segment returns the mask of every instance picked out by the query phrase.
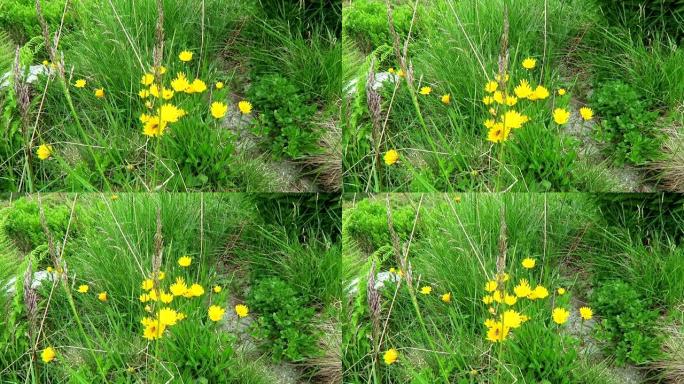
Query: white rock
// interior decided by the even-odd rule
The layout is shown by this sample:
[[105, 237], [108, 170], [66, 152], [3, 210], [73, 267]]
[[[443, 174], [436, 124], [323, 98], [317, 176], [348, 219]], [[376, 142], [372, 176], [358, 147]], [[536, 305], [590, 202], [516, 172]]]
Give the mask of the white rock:
[[[34, 289], [38, 288], [42, 283], [44, 281], [53, 281], [55, 278], [55, 273], [53, 272], [42, 271], [38, 271], [34, 273], [32, 282], [31, 287]], [[15, 290], [16, 277], [12, 277], [14, 278], [10, 279], [3, 289], [7, 294], [14, 294]]]
[[[26, 75], [26, 82], [30, 84], [36, 82], [40, 76], [49, 76], [52, 74], [52, 70], [50, 68], [43, 65], [35, 65], [29, 67], [29, 71]], [[12, 75], [11, 71], [4, 74], [0, 77], [0, 89], [10, 86], [10, 78]], [[22, 69], [21, 74], [25, 73]]]
[[[387, 72], [376, 72], [375, 75], [374, 81], [370, 88], [376, 91], [380, 89], [384, 86], [386, 82], [395, 83], [398, 79], [398, 75]], [[345, 92], [349, 95], [353, 95], [356, 91], [356, 87], [359, 80], [358, 78], [349, 82], [345, 87]]]

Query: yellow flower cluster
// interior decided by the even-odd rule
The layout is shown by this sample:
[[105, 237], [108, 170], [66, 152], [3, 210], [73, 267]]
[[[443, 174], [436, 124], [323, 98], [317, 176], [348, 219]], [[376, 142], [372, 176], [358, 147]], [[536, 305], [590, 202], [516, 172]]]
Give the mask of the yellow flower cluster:
[[[145, 101], [146, 109], [154, 110], [156, 99], [169, 101], [180, 94], [201, 94], [208, 90], [207, 83], [201, 79], [197, 78], [190, 80], [184, 72], [177, 72], [174, 78], [168, 82], [169, 88], [166, 88], [164, 76], [167, 72], [167, 67], [161, 66], [157, 68], [153, 68], [151, 72], [145, 73], [141, 76], [140, 82], [144, 87], [138, 91], [138, 96]], [[152, 116], [145, 113], [140, 115], [140, 120], [143, 125], [143, 134], [150, 137], [161, 137], [170, 124], [178, 122], [181, 118], [187, 115], [186, 111], [169, 102], [157, 108]], [[228, 105], [220, 101], [213, 101], [209, 108], [210, 115], [216, 119], [224, 118], [228, 110]], [[238, 103], [238, 108], [242, 114], [251, 114], [253, 106], [250, 102], [243, 100]], [[182, 51], [178, 57], [181, 62], [187, 63], [193, 60], [193, 53], [189, 51]], [[215, 90], [221, 90], [226, 85], [220, 81], [215, 84]]]
[[[489, 108], [488, 113], [493, 116], [484, 120], [484, 125], [488, 129], [487, 140], [494, 143], [501, 143], [508, 140], [512, 130], [520, 128], [526, 123], [530, 121], [529, 117], [511, 108], [523, 100], [532, 101], [543, 101], [550, 97], [550, 91], [541, 84], [534, 86], [526, 79], [521, 79], [517, 85], [512, 86], [512, 93], [508, 89], [509, 74], [502, 79], [501, 75], [496, 75], [494, 80], [489, 81], [484, 85], [484, 90], [487, 94], [482, 99], [483, 104]], [[555, 124], [562, 125], [568, 123], [571, 114], [567, 109], [559, 107], [554, 109], [552, 114]], [[536, 59], [528, 57], [522, 61], [522, 67], [529, 71], [533, 70], [537, 63]], [[580, 108], [580, 116], [586, 121], [593, 119], [593, 112], [589, 107]], [[566, 95], [566, 90], [562, 88], [557, 91], [559, 96]]]

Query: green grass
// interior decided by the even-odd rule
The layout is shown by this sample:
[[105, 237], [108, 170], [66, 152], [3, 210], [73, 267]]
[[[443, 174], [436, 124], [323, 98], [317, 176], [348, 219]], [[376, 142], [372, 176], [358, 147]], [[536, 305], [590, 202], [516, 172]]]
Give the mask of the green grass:
[[[269, 383], [279, 372], [270, 361], [270, 344], [257, 338], [262, 317], [269, 315], [252, 306], [248, 319], [237, 320], [233, 307], [247, 300], [246, 292], [263, 277], [262, 272], [286, 281], [297, 278], [297, 294], [305, 299], [306, 310], [316, 315], [316, 322], [290, 324], [283, 329], [288, 332], [306, 328], [310, 334], [310, 352], [298, 361], [300, 368], [290, 368], [305, 381], [323, 374], [319, 357], [338, 353], [323, 341], [319, 328], [324, 324], [335, 327], [340, 297], [339, 276], [340, 246], [312, 226], [306, 241], [286, 238], [283, 227], [264, 223], [245, 194], [123, 194], [114, 199], [107, 195], [66, 195], [52, 197], [51, 206], [45, 205], [46, 216], [52, 209], [78, 207], [77, 214], [68, 223], [75, 236], [54, 237], [53, 244], [66, 245], [60, 266], [67, 272], [53, 283], [45, 282], [37, 289], [37, 311], [32, 312], [21, 288], [17, 296], [0, 294], [0, 308], [11, 315], [6, 319], [13, 328], [3, 329], [2, 377], [12, 380], [36, 382], [59, 381], [164, 382], [168, 380], [190, 382]], [[0, 265], [5, 266], [0, 282], [3, 288], [11, 276], [18, 275], [20, 289], [29, 259], [37, 272], [54, 266], [54, 258], [37, 265], [35, 255], [19, 252], [14, 243], [15, 235], [7, 235], [4, 225], [0, 229]], [[204, 293], [194, 298], [175, 297], [170, 304], [157, 301], [141, 302], [139, 296], [145, 292], [140, 284], [153, 274], [155, 255], [161, 257], [159, 270], [167, 276], [157, 282], [163, 291], [170, 292], [170, 286], [180, 276], [190, 285], [196, 283], [203, 287]], [[183, 313], [188, 317], [168, 327], [160, 339], [151, 342], [143, 338], [142, 317], [152, 317], [164, 306]], [[226, 316], [217, 323], [210, 321], [206, 312], [211, 304], [226, 309]], [[40, 361], [40, 352], [49, 345], [57, 349], [57, 359], [47, 364]], [[185, 254], [193, 259], [190, 267], [181, 267], [176, 261]], [[3, 222], [14, 207], [15, 201], [1, 211]], [[90, 286], [86, 294], [76, 290], [83, 284]], [[107, 292], [107, 302], [97, 299], [100, 292]], [[252, 348], [245, 347], [246, 338], [253, 338]], [[20, 199], [36, 201], [35, 194]], [[212, 289], [217, 285], [224, 287], [219, 293]], [[269, 294], [278, 301], [278, 292]], [[248, 248], [250, 253], [235, 253]]]
[[[379, 115], [374, 117], [364, 87], [369, 74], [399, 67], [400, 60], [391, 48], [391, 38], [366, 55], [368, 64], [374, 57], [375, 66], [356, 66], [357, 92], [349, 97], [344, 142], [345, 192], [490, 191], [615, 191], [640, 189], [623, 178], [610, 160], [619, 143], [603, 142], [603, 155], [593, 153], [594, 127], [586, 125], [578, 135], [579, 128], [555, 124], [551, 112], [556, 108], [565, 108], [579, 118], [578, 108], [587, 105], [589, 88], [598, 87], [608, 79], [622, 79], [640, 89], [662, 115], [671, 115], [679, 106], [681, 90], [681, 51], [673, 40], [663, 33], [645, 40], [635, 36], [625, 27], [610, 26], [594, 3], [590, 0], [509, 2], [501, 0], [481, 4], [444, 0], [420, 4], [405, 59], [412, 65], [415, 82], [386, 83], [380, 93]], [[505, 9], [507, 5], [509, 26], [507, 66], [511, 79], [507, 89], [510, 94], [521, 79], [528, 79], [533, 88], [540, 83], [551, 91], [549, 100], [518, 104], [512, 108], [531, 117], [531, 121], [512, 133], [502, 145], [487, 141], [487, 130], [481, 125], [490, 117], [487, 106], [483, 105], [484, 85], [499, 72]], [[357, 40], [344, 49], [346, 60], [355, 60], [365, 42]], [[393, 165], [384, 165], [381, 158], [388, 150], [398, 150], [400, 161]], [[528, 57], [537, 58], [537, 67], [532, 71], [523, 70], [521, 62]], [[426, 97], [416, 93], [423, 86], [432, 87], [432, 93]], [[595, 124], [601, 124], [602, 111], [595, 108]], [[444, 94], [450, 94], [450, 103], [446, 105], [439, 101]], [[567, 96], [561, 96], [555, 92], [560, 88], [568, 89]], [[653, 141], [654, 152], [663, 152], [657, 141]], [[632, 133], [629, 146], [640, 145]], [[655, 175], [646, 170], [640, 170], [645, 179]], [[669, 124], [659, 122], [654, 129], [659, 131]], [[661, 158], [657, 155], [649, 155], [647, 163]], [[348, 23], [354, 26], [366, 19], [359, 19]], [[355, 31], [349, 31], [348, 39], [355, 39]], [[404, 2], [394, 2], [396, 7], [404, 6]], [[671, 171], [670, 177], [679, 178]]]
[[[256, 129], [243, 116], [239, 127], [228, 128], [208, 112], [213, 101], [228, 104], [230, 114], [236, 113], [239, 101], [246, 100], [250, 84], [267, 73], [278, 73], [301, 85], [307, 103], [320, 112], [311, 118], [311, 129], [320, 137], [324, 123], [337, 121], [336, 106], [339, 102], [339, 61], [341, 56], [334, 18], [316, 22], [315, 11], [303, 32], [288, 27], [286, 22], [265, 14], [260, 2], [219, 1], [215, 0], [196, 3], [177, 1], [163, 3], [163, 48], [158, 59], [169, 70], [160, 83], [169, 89], [177, 73], [184, 72], [191, 82], [196, 78], [204, 81], [209, 88], [200, 95], [186, 95], [179, 92], [170, 100], [157, 100], [150, 110], [137, 95], [143, 87], [139, 79], [154, 66], [159, 14], [156, 0], [134, 2], [114, 0], [103, 4], [84, 2], [66, 9], [67, 17], [76, 21], [61, 31], [57, 55], [64, 58], [66, 77], [42, 78], [35, 84], [26, 115], [19, 100], [25, 95], [3, 94], [7, 102], [4, 113], [3, 130], [14, 139], [3, 152], [0, 174], [3, 190], [24, 191], [99, 191], [103, 190], [136, 191], [165, 190], [175, 191], [216, 190], [261, 191], [303, 189], [294, 185], [308, 173], [315, 175], [329, 172], [315, 166], [306, 170], [298, 163], [289, 179], [278, 175], [280, 159], [273, 159], [267, 149], [272, 139], [267, 136], [253, 138], [254, 143], [265, 145], [261, 148], [246, 147], [245, 134]], [[142, 113], [150, 114], [163, 103], [172, 103], [189, 113], [159, 137], [146, 137], [139, 119]], [[41, 36], [28, 36], [36, 47], [25, 64], [35, 65], [50, 57]], [[335, 149], [315, 141], [312, 147], [290, 159], [303, 162], [322, 153], [335, 153]], [[49, 161], [40, 161], [35, 154], [40, 144], [51, 144], [54, 151]], [[193, 60], [187, 64], [178, 60], [179, 53], [185, 50], [194, 52]], [[72, 85], [78, 78], [87, 80], [86, 88], [79, 89]], [[99, 100], [93, 93], [101, 87], [106, 96]], [[49, 17], [48, 27], [52, 32], [59, 28]], [[256, 104], [252, 116], [266, 114]], [[227, 86], [220, 90], [213, 86], [219, 81]]]
[[[582, 306], [591, 306], [590, 295], [613, 279], [621, 279], [641, 297], [639, 304], [664, 315], [656, 324], [645, 325], [635, 319], [631, 331], [637, 334], [663, 336], [664, 324], [670, 324], [683, 300], [678, 276], [681, 272], [681, 251], [664, 232], [644, 243], [644, 232], [605, 223], [593, 197], [587, 194], [514, 194], [465, 194], [391, 195], [393, 212], [405, 207], [421, 208], [416, 218], [420, 236], [402, 239], [401, 249], [409, 249], [405, 269], [410, 264], [412, 280], [402, 277], [398, 283], [389, 281], [376, 292], [368, 285], [373, 265], [377, 274], [402, 266], [389, 241], [369, 251], [360, 247], [361, 237], [344, 229], [343, 273], [350, 297], [345, 310], [350, 321], [346, 326], [343, 362], [350, 383], [449, 382], [473, 383], [478, 382], [506, 383], [514, 381], [568, 383], [620, 383], [613, 364], [617, 352], [599, 334], [603, 319], [614, 321], [620, 313], [603, 314], [595, 308], [593, 322], [582, 323], [577, 309]], [[510, 274], [510, 281], [503, 283], [508, 293], [523, 278], [548, 288], [549, 298], [533, 300], [521, 299], [511, 307], [530, 318], [499, 344], [488, 341], [484, 320], [492, 317], [483, 301], [485, 282], [495, 278], [496, 270]], [[385, 208], [385, 195], [379, 195], [359, 202], [360, 197], [348, 198], [345, 208], [345, 229], [361, 216], [353, 215], [363, 203]], [[552, 321], [552, 309], [561, 307], [571, 311], [570, 322], [559, 326]], [[632, 335], [617, 334], [614, 340], [628, 340], [630, 356], [638, 356], [641, 345]], [[399, 361], [390, 365], [383, 363], [383, 354], [392, 347], [399, 351]], [[676, 354], [648, 357], [649, 367], [655, 367], [662, 361], [676, 361]], [[535, 258], [534, 269], [524, 269], [521, 262], [525, 258]], [[376, 313], [369, 300], [375, 294], [379, 294], [379, 306]], [[430, 295], [423, 295], [418, 291], [425, 286], [433, 287]], [[451, 302], [446, 303], [439, 299], [443, 293], [451, 293]], [[564, 288], [567, 292], [561, 296], [556, 288]], [[504, 311], [503, 306], [494, 304], [497, 311]]]

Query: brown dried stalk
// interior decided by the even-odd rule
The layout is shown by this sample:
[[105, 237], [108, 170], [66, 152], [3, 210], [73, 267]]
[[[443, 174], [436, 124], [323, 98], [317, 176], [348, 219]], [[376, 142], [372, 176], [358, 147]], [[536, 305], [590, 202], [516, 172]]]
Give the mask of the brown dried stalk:
[[161, 209], [159, 205], [156, 210], [156, 230], [154, 238], [155, 246], [152, 262], [152, 270], [153, 278], [155, 289], [159, 284], [158, 277], [161, 266], [162, 261], [163, 249], [163, 237], [162, 232], [161, 213]]

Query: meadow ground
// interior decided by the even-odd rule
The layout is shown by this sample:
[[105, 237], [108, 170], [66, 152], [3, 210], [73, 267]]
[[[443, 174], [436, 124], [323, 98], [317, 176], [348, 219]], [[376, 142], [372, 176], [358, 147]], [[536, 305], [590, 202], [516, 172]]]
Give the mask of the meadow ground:
[[0, 310], [4, 313], [0, 330], [0, 383], [169, 383], [339, 383], [341, 376], [341, 330], [339, 318], [341, 308], [339, 210], [338, 197], [323, 195], [160, 194], [123, 194], [114, 196], [99, 194], [50, 194], [8, 198], [0, 202]]
[[684, 297], [683, 200], [680, 195], [644, 194], [512, 194], [436, 194], [346, 195], [343, 211], [343, 267], [345, 295], [343, 334], [343, 367], [346, 383], [636, 383], [681, 383], [684, 379]]
[[0, 191], [299, 191], [335, 191], [341, 184], [339, 109], [341, 74], [341, 4], [327, 1], [291, 2], [279, 0], [126, 1], [4, 0], [0, 4], [0, 125], [4, 139], [0, 144]]
[[344, 74], [343, 135], [344, 191], [348, 192], [513, 191], [684, 191], [681, 154], [684, 122], [684, 48], [684, 4], [668, 0], [635, 0], [625, 1], [591, 0], [491, 0], [483, 1], [349, 0], [343, 5], [343, 70]]

